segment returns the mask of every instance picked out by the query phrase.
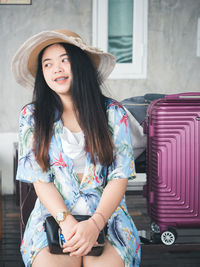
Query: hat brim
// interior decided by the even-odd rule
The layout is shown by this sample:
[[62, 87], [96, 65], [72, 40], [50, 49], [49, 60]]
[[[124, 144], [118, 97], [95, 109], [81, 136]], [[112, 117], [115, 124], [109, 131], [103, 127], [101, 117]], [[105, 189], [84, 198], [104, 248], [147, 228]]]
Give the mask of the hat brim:
[[13, 58], [11, 65], [12, 71], [15, 78], [18, 83], [24, 87], [32, 89], [34, 88], [35, 77], [37, 69], [38, 56], [42, 49], [52, 44], [59, 43], [68, 43], [77, 46], [87, 53], [91, 59], [98, 72], [101, 82], [108, 78], [109, 75], [112, 71], [116, 63], [116, 60], [114, 56], [101, 50], [97, 48], [92, 47], [84, 43], [81, 38], [77, 34], [70, 31], [58, 30], [60, 31], [44, 31], [29, 38], [18, 50]]

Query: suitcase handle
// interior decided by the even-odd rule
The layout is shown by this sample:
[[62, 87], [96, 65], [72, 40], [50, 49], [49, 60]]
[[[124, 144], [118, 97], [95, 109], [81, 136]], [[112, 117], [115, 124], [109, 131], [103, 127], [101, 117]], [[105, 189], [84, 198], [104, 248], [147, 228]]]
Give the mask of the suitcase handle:
[[[200, 98], [200, 92], [185, 92], [187, 93], [183, 93], [175, 94], [165, 95], [164, 99], [171, 100], [169, 99], [173, 99], [176, 100], [174, 99], [187, 98]], [[162, 101], [163, 98], [161, 98], [156, 100], [155, 100], [150, 103], [147, 109], [147, 113], [145, 114], [150, 114], [155, 104], [161, 101]], [[151, 125], [151, 118], [150, 116], [149, 125]]]
[[187, 98], [196, 97], [200, 97], [200, 92], [188, 92], [186, 93], [174, 94], [170, 95], [166, 95], [165, 98], [168, 99], [172, 99]]
[[[160, 99], [157, 99], [151, 102], [148, 107], [148, 109], [147, 107], [146, 117], [150, 116], [148, 115], [151, 114], [151, 112], [156, 103], [160, 102], [160, 100], [161, 102], [163, 98], [158, 98]], [[148, 125], [149, 125], [153, 124], [151, 122], [151, 118], [152, 120], [151, 115], [149, 118]], [[147, 125], [147, 120], [146, 123]]]

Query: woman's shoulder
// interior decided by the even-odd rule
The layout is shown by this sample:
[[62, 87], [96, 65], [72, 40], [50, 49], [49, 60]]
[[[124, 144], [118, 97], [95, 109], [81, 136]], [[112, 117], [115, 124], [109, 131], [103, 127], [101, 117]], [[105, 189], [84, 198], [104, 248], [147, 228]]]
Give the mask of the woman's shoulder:
[[33, 115], [34, 109], [34, 104], [32, 103], [30, 103], [26, 105], [22, 108], [21, 113], [21, 115], [26, 116], [28, 116], [29, 114], [29, 116], [32, 115]]
[[118, 101], [111, 98], [106, 98], [105, 100], [106, 110], [108, 112], [110, 111], [114, 111], [118, 113], [119, 112], [126, 113], [123, 106]]
[[34, 104], [32, 103], [25, 105], [22, 109], [20, 113], [20, 121], [22, 125], [30, 127], [30, 126], [33, 127], [34, 123], [34, 115], [33, 117], [34, 109]]

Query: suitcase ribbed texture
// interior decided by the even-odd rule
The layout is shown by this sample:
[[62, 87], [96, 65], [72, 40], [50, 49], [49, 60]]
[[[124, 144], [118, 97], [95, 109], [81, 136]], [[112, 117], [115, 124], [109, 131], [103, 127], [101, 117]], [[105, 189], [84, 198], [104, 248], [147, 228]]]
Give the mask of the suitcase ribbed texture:
[[200, 98], [191, 98], [186, 94], [187, 98], [180, 98], [180, 96], [171, 96], [152, 102], [147, 111], [147, 134], [148, 138], [147, 151], [147, 193], [148, 211], [152, 221], [156, 222], [160, 227], [162, 232], [170, 226], [179, 227], [200, 227]]

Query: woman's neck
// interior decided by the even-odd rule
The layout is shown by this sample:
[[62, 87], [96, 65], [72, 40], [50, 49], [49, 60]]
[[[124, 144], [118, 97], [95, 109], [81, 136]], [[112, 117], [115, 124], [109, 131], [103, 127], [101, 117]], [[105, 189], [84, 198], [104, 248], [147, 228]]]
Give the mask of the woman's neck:
[[68, 112], [72, 112], [74, 110], [73, 103], [71, 96], [67, 95], [66, 95], [61, 96], [60, 94], [60, 98], [63, 106], [63, 111], [64, 113], [68, 111]]
[[69, 129], [70, 131], [75, 132], [80, 132], [81, 130], [80, 126], [77, 120], [77, 117], [75, 113], [73, 104], [72, 99], [70, 96], [62, 96], [61, 98], [60, 96], [63, 106], [63, 110], [62, 119], [63, 125]]

